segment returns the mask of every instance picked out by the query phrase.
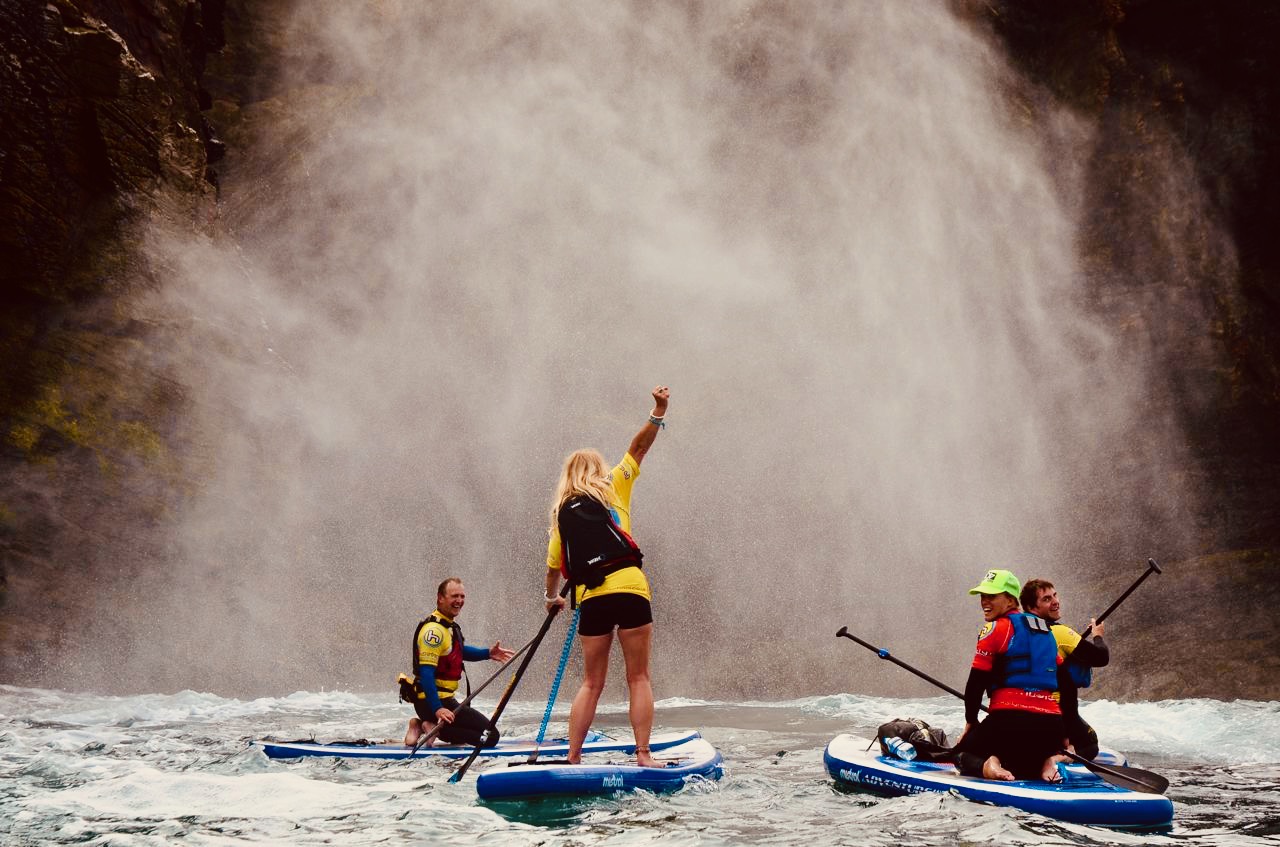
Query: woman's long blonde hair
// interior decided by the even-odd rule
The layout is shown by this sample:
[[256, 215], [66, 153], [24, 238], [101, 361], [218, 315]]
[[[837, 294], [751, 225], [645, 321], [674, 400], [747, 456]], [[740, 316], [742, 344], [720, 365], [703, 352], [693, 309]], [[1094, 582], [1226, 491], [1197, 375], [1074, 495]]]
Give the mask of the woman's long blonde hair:
[[565, 502], [577, 496], [587, 496], [598, 501], [607, 509], [611, 509], [612, 485], [611, 470], [600, 453], [592, 449], [583, 449], [570, 454], [565, 461], [557, 485], [550, 513], [550, 531], [558, 528], [558, 512]]

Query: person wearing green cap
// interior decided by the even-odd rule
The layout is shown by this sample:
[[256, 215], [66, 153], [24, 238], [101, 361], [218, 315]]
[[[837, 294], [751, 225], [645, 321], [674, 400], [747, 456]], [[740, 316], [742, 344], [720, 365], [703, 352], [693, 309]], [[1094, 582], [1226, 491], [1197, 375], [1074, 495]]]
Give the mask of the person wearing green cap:
[[[957, 765], [964, 774], [1000, 780], [1037, 779], [1056, 781], [1059, 777], [1056, 765], [1067, 740], [1059, 704], [1055, 697], [1057, 686], [1057, 667], [1061, 661], [1050, 626], [1043, 619], [1019, 611], [1020, 584], [1013, 572], [993, 568], [969, 594], [978, 595], [985, 623], [980, 633], [965, 692], [965, 728], [954, 749]], [[984, 692], [990, 695], [989, 716], [979, 723], [978, 716]]]

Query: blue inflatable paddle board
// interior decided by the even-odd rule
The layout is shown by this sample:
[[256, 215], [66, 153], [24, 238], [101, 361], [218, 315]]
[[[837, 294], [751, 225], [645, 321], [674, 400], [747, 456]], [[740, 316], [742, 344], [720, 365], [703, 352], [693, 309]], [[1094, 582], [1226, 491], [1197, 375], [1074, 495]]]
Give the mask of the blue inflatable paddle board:
[[[440, 745], [419, 747], [415, 756], [411, 748], [397, 742], [369, 743], [338, 742], [328, 744], [311, 741], [280, 741], [260, 740], [251, 742], [272, 759], [288, 759], [312, 756], [388, 760], [415, 758], [466, 758], [474, 748], [470, 745]], [[479, 755], [487, 757], [527, 757], [536, 751], [540, 756], [553, 757], [567, 755], [568, 743], [566, 739], [548, 739], [539, 744], [528, 738], [502, 738], [495, 747], [481, 750]], [[635, 753], [635, 740], [617, 740], [607, 738], [597, 733], [589, 736], [583, 752]], [[696, 730], [653, 735], [650, 749], [657, 752], [700, 737]]]
[[[843, 733], [833, 739], [826, 748], [824, 762], [828, 772], [838, 783], [849, 787], [889, 796], [931, 792], [953, 792], [974, 801], [1011, 807], [1072, 823], [1133, 830], [1162, 830], [1171, 827], [1174, 806], [1167, 797], [1157, 794], [1141, 793], [1107, 783], [1081, 764], [1059, 765], [1064, 777], [1063, 782], [1023, 781], [1003, 782], [961, 775], [952, 764], [906, 761], [880, 755], [878, 743]], [[1103, 751], [1096, 761], [1100, 764], [1124, 764], [1123, 757]]]
[[700, 737], [666, 749], [656, 757], [663, 763], [663, 767], [640, 767], [633, 762], [617, 761], [618, 757], [584, 756], [583, 764], [573, 765], [564, 763], [524, 764], [508, 767], [497, 764], [478, 775], [477, 790], [481, 799], [492, 800], [554, 796], [577, 796], [610, 794], [641, 789], [657, 793], [676, 791], [695, 780], [717, 780], [723, 775], [722, 756], [710, 743]]

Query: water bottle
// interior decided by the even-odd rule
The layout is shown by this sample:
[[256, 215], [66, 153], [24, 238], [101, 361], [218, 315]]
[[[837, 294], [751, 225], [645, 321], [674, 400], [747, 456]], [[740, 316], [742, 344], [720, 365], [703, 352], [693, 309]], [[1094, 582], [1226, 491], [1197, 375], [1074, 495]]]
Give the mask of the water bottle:
[[895, 737], [885, 739], [885, 744], [890, 753], [894, 756], [904, 761], [911, 761], [916, 758], [917, 752], [913, 745], [903, 739]]

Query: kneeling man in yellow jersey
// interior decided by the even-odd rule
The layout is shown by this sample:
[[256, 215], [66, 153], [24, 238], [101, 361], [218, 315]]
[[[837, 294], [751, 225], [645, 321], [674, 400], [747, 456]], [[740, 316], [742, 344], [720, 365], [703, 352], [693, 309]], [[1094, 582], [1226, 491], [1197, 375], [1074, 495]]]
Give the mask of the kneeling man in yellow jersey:
[[456, 620], [465, 602], [465, 587], [458, 577], [449, 577], [438, 586], [436, 610], [418, 624], [413, 640], [412, 653], [414, 676], [410, 682], [402, 676], [401, 697], [414, 705], [416, 716], [410, 720], [405, 739], [405, 746], [415, 746], [424, 731], [430, 732], [439, 723], [438, 738], [447, 743], [491, 747], [497, 743], [499, 735], [484, 715], [469, 706], [462, 706], [456, 697], [459, 684], [464, 674], [463, 661], [493, 660], [503, 662], [511, 658], [514, 652], [495, 642], [491, 648], [467, 645]]

